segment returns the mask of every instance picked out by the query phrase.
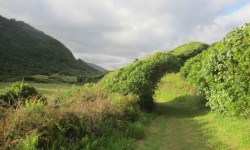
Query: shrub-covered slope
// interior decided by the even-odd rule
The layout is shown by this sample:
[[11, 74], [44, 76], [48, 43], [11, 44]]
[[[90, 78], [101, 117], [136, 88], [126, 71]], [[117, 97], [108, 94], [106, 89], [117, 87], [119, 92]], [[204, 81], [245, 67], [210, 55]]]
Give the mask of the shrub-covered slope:
[[121, 93], [125, 95], [132, 93], [138, 95], [140, 99], [139, 103], [142, 109], [146, 109], [148, 110], [152, 109], [154, 105], [152, 96], [153, 96], [156, 85], [159, 80], [165, 73], [178, 71], [180, 67], [180, 60], [175, 56], [171, 54], [167, 53], [162, 53], [158, 52], [154, 54], [135, 62], [128, 66], [112, 72], [107, 75], [101, 80], [99, 84], [103, 87], [110, 92], [117, 92]]
[[178, 57], [184, 62], [189, 59], [195, 56], [200, 53], [204, 50], [206, 50], [209, 46], [209, 45], [199, 42], [191, 42], [184, 44], [176, 48], [171, 51], [172, 54], [177, 56]]
[[223, 40], [211, 46], [208, 50], [189, 60], [185, 64], [181, 71], [182, 76], [188, 80], [196, 85], [199, 89], [206, 97], [208, 101], [207, 105], [208, 104], [214, 112], [222, 114], [227, 116], [244, 117], [249, 117], [250, 113], [250, 34], [250, 25], [246, 23], [246, 25], [240, 28], [235, 29], [231, 32], [226, 35]]
[[82, 60], [76, 60], [72, 54], [63, 44], [42, 32], [37, 30], [25, 23], [20, 21], [15, 21], [14, 19], [10, 19], [10, 20], [0, 16], [0, 76], [12, 76], [33, 75], [40, 74], [47, 75], [51, 75], [55, 73], [66, 74], [79, 74], [89, 72], [96, 72], [96, 69], [91, 67]]

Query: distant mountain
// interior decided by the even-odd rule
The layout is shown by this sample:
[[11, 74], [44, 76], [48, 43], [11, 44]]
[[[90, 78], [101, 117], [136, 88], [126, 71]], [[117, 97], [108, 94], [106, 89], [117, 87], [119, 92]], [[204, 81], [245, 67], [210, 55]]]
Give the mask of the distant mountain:
[[35, 75], [39, 74], [44, 75], [52, 75], [56, 73], [64, 75], [72, 75], [79, 76], [85, 75], [89, 73], [97, 72], [99, 71], [90, 66], [82, 60], [76, 60], [70, 50], [64, 46], [61, 42], [40, 31], [21, 21], [17, 21], [14, 19], [7, 19], [1, 16], [0, 17], [0, 79], [5, 77]]
[[92, 67], [93, 68], [94, 68], [100, 72], [108, 72], [110, 71], [97, 65], [92, 63], [88, 63], [88, 65]]

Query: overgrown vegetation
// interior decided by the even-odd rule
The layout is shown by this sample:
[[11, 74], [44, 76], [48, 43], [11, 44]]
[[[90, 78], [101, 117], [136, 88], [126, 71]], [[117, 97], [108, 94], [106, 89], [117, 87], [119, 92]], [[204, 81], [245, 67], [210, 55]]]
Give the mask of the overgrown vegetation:
[[16, 107], [18, 107], [15, 105], [19, 104], [24, 103], [26, 100], [31, 99], [31, 100], [40, 101], [44, 103], [45, 105], [46, 101], [46, 98], [42, 97], [37, 91], [34, 87], [30, 86], [27, 84], [20, 82], [18, 82], [13, 84], [9, 87], [5, 88], [1, 90], [0, 91], [0, 107], [9, 107], [13, 105]]
[[[206, 137], [201, 136], [205, 131], [195, 131], [196, 127], [200, 127], [199, 121], [208, 121], [202, 117], [206, 113], [203, 95], [207, 100], [207, 104], [213, 112], [231, 117], [249, 118], [250, 112], [250, 29], [250, 25], [246, 23], [246, 26], [236, 29], [228, 34], [222, 41], [209, 45], [197, 42], [188, 43], [177, 48], [170, 52], [158, 52], [135, 62], [128, 66], [107, 74], [99, 83], [74, 87], [62, 92], [47, 102], [45, 98], [38, 93], [35, 88], [23, 83], [16, 83], [11, 86], [0, 91], [0, 148], [5, 149], [84, 149], [88, 150], [103, 149], [113, 150], [120, 149], [135, 149], [134, 140], [142, 140], [146, 135], [144, 125], [146, 121], [141, 110], [152, 111], [155, 105], [153, 96], [166, 103], [158, 106], [157, 113], [165, 114], [160, 121], [162, 125], [158, 133], [164, 136], [163, 130], [171, 134], [176, 131], [178, 135], [185, 136], [183, 131], [176, 129], [177, 125], [181, 129], [187, 128], [195, 142], [196, 137], [201, 139], [198, 146], [204, 146]], [[82, 61], [75, 59], [69, 50], [57, 41], [24, 23], [6, 19], [0, 16], [0, 31], [3, 31], [0, 37], [0, 80], [19, 80], [23, 78], [30, 81], [47, 83], [52, 82], [85, 83], [99, 81], [105, 74], [96, 74], [95, 70]], [[178, 72], [180, 68], [182, 77], [193, 84], [200, 91], [200, 95], [196, 94], [194, 87], [180, 79], [178, 74], [172, 74], [172, 72]], [[249, 141], [241, 140], [243, 144], [234, 146], [244, 148], [250, 145]], [[188, 145], [189, 138], [176, 139], [177, 142], [184, 140]], [[166, 127], [166, 120], [171, 121], [174, 125]], [[212, 118], [217, 130], [222, 130], [218, 127], [218, 122]], [[226, 134], [230, 137], [236, 134], [228, 131], [231, 135]], [[166, 74], [166, 75], [158, 85], [158, 81]], [[250, 135], [244, 134], [245, 140]], [[242, 124], [247, 127], [245, 122], [241, 120]], [[231, 124], [226, 119], [225, 123]], [[242, 128], [236, 131], [242, 132]], [[177, 144], [178, 148], [184, 148]], [[157, 85], [159, 89], [155, 92]], [[218, 148], [225, 148], [224, 145]], [[185, 61], [185, 66], [181, 67]], [[189, 126], [185, 126], [184, 121]], [[206, 145], [208, 149], [212, 147]]]
[[136, 103], [138, 97], [130, 94], [126, 96], [121, 95], [117, 93], [108, 93], [100, 89], [95, 85], [89, 84], [83, 87], [74, 87], [74, 88], [63, 92], [53, 101], [46, 105], [42, 103], [33, 101], [32, 99], [27, 99], [25, 105], [17, 105], [18, 107], [6, 109], [3, 109], [0, 124], [0, 146], [4, 149], [25, 149], [29, 148], [38, 149], [108, 149], [114, 150], [119, 149], [134, 149], [133, 139], [140, 139], [145, 136], [143, 127], [139, 121], [140, 119], [140, 112]]
[[131, 93], [139, 96], [139, 104], [142, 109], [147, 110], [151, 110], [154, 108], [154, 104], [153, 97], [156, 86], [158, 82], [165, 73], [178, 72], [183, 62], [192, 57], [200, 53], [204, 50], [207, 49], [208, 45], [203, 43], [195, 42], [190, 43], [186, 44], [179, 47], [170, 52], [161, 53], [159, 52], [144, 58], [136, 61], [130, 65], [110, 73], [103, 78], [100, 82], [99, 85], [110, 92], [118, 92], [124, 95]]
[[195, 84], [198, 89], [205, 95], [208, 101], [207, 105], [208, 104], [213, 112], [221, 114], [226, 116], [237, 117], [249, 118], [250, 112], [250, 69], [250, 25], [246, 23], [246, 25], [240, 28], [235, 29], [231, 32], [225, 36], [223, 40], [211, 46], [208, 50], [186, 62], [185, 66], [181, 70], [182, 77]]
[[141, 109], [150, 110], [154, 108], [153, 96], [156, 85], [159, 80], [165, 73], [178, 71], [180, 68], [180, 60], [175, 56], [168, 53], [162, 53], [158, 52], [154, 54], [135, 62], [128, 66], [112, 72], [107, 75], [100, 81], [99, 85], [110, 92], [118, 92], [124, 95], [131, 93], [138, 95], [139, 99], [139, 104]]

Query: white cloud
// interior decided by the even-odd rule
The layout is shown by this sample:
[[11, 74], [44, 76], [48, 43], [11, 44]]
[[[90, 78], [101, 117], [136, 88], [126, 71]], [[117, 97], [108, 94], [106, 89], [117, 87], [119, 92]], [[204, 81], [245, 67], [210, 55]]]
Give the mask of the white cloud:
[[72, 1], [66, 0], [27, 0], [23, 1], [17, 0], [0, 0], [0, 14], [6, 17], [24, 21], [38, 29], [56, 38], [66, 45], [73, 53], [75, 57], [83, 59], [85, 61], [98, 64], [109, 69], [114, 69], [126, 65], [131, 62], [136, 58], [140, 58], [151, 53], [156, 50], [169, 50], [179, 45], [192, 40], [207, 42], [209, 43], [218, 40], [234, 27], [239, 26], [249, 21], [249, 5], [229, 14], [225, 13], [227, 9], [236, 6], [238, 3], [247, 2], [247, 0], [192, 0], [188, 1], [180, 0], [128, 0], [124, 1], [108, 0], [103, 1], [99, 0], [76, 0]]
[[210, 24], [205, 26], [198, 26], [196, 31], [191, 38], [192, 39], [199, 39], [202, 41], [204, 41], [210, 43], [215, 42], [220, 40], [224, 37], [226, 33], [230, 32], [233, 28], [239, 27], [243, 25], [244, 25], [244, 23], [250, 22], [250, 3], [249, 3], [239, 10], [234, 12], [233, 13], [219, 16], [218, 17], [214, 19], [213, 23]]

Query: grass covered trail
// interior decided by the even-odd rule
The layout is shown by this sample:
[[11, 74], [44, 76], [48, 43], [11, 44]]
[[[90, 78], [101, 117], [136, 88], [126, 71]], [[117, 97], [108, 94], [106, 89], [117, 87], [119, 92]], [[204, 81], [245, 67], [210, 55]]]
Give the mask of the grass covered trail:
[[189, 150], [223, 149], [228, 150], [233, 149], [231, 150], [239, 149], [245, 150], [250, 149], [250, 125], [249, 121], [243, 120], [234, 120], [227, 118], [223, 118], [210, 113], [209, 109], [205, 107], [205, 103], [202, 97], [197, 95], [194, 87], [180, 79], [179, 74], [169, 74], [162, 79], [158, 86], [158, 89], [155, 94], [155, 98], [157, 101], [157, 106], [156, 115], [153, 117], [152, 122], [148, 127], [148, 131], [145, 139], [138, 142], [138, 149], [141, 150]]

